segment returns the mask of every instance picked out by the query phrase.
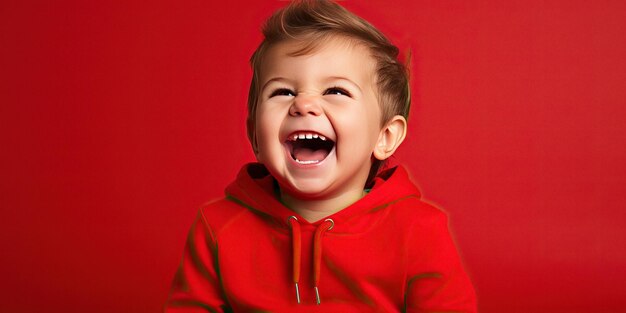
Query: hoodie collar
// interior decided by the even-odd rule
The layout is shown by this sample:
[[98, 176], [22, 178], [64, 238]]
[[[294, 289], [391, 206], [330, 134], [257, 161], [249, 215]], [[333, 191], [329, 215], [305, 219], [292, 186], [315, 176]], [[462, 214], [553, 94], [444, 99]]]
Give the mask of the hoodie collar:
[[[289, 216], [297, 216], [301, 224], [308, 224], [317, 225], [322, 223], [326, 218], [313, 223], [309, 223], [279, 201], [276, 192], [276, 181], [261, 163], [250, 163], [242, 167], [235, 181], [226, 188], [226, 196], [252, 210], [276, 219], [279, 224], [287, 226]], [[356, 202], [340, 211], [328, 217], [333, 219], [336, 224], [336, 232], [361, 232], [349, 226], [356, 219], [364, 217], [370, 213], [380, 210], [388, 205], [405, 198], [412, 197], [420, 198], [420, 193], [416, 186], [412, 183], [406, 170], [401, 166], [395, 166], [380, 172], [375, 179], [370, 192]]]

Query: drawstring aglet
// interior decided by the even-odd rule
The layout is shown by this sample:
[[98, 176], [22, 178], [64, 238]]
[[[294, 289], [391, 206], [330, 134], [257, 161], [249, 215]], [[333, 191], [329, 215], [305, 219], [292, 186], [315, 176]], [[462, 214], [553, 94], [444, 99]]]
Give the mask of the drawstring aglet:
[[321, 302], [318, 288], [316, 285], [314, 288], [316, 296], [316, 299], [317, 305], [320, 305]]
[[295, 287], [296, 295], [297, 303], [299, 304], [301, 303], [300, 298], [298, 283], [295, 283]]

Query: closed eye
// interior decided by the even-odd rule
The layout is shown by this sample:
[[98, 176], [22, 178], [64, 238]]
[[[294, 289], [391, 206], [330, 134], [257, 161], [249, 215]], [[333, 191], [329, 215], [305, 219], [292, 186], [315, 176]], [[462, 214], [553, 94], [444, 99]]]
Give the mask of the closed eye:
[[275, 90], [270, 94], [270, 98], [276, 96], [295, 96], [295, 92], [292, 91], [292, 90], [285, 88], [279, 88]]
[[346, 90], [340, 87], [330, 87], [332, 88], [328, 88], [324, 93], [324, 95], [341, 95], [351, 97], [351, 94]]

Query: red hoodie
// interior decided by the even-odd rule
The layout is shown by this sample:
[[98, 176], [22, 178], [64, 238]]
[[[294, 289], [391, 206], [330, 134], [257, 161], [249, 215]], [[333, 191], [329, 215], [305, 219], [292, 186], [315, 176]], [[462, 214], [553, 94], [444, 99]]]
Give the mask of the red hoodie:
[[206, 205], [200, 211], [190, 231], [183, 258], [177, 273], [165, 308], [166, 312], [448, 312], [476, 312], [476, 302], [474, 290], [463, 268], [448, 229], [447, 217], [442, 211], [421, 201], [417, 188], [410, 182], [407, 172], [400, 166], [384, 172], [376, 178], [373, 188], [366, 196], [344, 209], [315, 223], [308, 222], [282, 204], [276, 197], [278, 190], [273, 179], [261, 164], [249, 164], [241, 170], [235, 182], [226, 188], [226, 198]]

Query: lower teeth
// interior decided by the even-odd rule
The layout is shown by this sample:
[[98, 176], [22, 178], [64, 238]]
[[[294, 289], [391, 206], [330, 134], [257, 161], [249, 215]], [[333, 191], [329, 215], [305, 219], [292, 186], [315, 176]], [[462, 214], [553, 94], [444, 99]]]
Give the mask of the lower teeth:
[[318, 160], [306, 160], [302, 161], [297, 159], [295, 159], [296, 162], [300, 164], [315, 164], [321, 162]]

